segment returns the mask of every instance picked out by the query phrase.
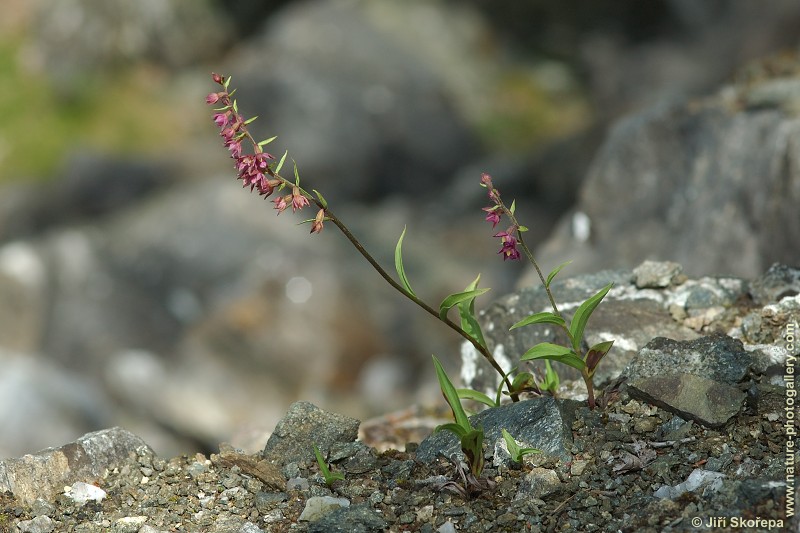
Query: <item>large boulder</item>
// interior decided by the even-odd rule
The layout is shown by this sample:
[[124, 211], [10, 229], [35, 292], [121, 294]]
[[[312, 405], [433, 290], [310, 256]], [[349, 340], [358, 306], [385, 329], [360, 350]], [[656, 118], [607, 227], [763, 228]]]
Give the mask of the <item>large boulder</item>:
[[[800, 195], [800, 126], [796, 113], [800, 93], [797, 62], [767, 66], [739, 84], [725, 88], [707, 99], [655, 106], [617, 122], [595, 160], [582, 187], [576, 208], [561, 221], [552, 237], [541, 246], [538, 254], [555, 264], [572, 258], [574, 270], [593, 272], [603, 268], [621, 268], [648, 259], [679, 261], [689, 275], [697, 276], [709, 274], [754, 277], [774, 262], [798, 264], [800, 257], [796, 243], [800, 237], [800, 219], [796, 216]], [[781, 74], [772, 77], [770, 67]]]

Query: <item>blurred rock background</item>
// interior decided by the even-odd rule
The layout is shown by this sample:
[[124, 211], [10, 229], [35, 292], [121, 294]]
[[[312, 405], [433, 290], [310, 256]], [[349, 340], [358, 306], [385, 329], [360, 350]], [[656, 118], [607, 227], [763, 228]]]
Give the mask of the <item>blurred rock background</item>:
[[758, 276], [772, 261], [797, 262], [800, 174], [798, 34], [800, 7], [794, 0], [693, 2], [688, 0], [623, 1], [407, 0], [218, 1], [6, 0], [0, 27], [0, 72], [5, 86], [0, 131], [0, 458], [72, 441], [87, 431], [119, 424], [143, 437], [161, 455], [212, 449], [221, 441], [256, 450], [290, 403], [301, 398], [360, 419], [439, 397], [429, 358], [435, 352], [456, 371], [459, 339], [394, 294], [332, 227], [312, 238], [290, 213], [276, 218], [270, 204], [240, 189], [203, 97], [213, 88], [210, 71], [232, 75], [242, 113], [261, 116], [253, 128], [263, 138], [278, 134], [272, 152], [290, 150], [306, 183], [318, 189], [391, 272], [394, 244], [406, 224], [405, 265], [416, 292], [432, 303], [463, 288], [479, 272], [495, 298], [532, 279], [521, 264], [503, 264], [479, 209], [486, 204], [479, 173], [490, 172], [507, 199], [515, 198], [546, 266], [574, 257], [573, 273], [636, 265], [645, 258], [679, 260], [689, 275]]

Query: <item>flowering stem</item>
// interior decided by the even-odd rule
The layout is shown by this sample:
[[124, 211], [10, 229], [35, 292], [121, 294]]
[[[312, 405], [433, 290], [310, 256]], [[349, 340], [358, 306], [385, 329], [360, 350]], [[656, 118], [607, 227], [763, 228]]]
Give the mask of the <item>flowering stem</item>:
[[556, 315], [563, 318], [557, 307], [555, 300], [539, 266], [532, 253], [524, 241], [523, 232], [520, 225], [515, 217], [514, 213], [509, 209], [508, 209], [499, 197], [499, 192], [497, 192], [498, 204], [503, 211], [509, 218], [516, 229], [517, 237], [519, 243], [523, 251], [530, 262], [534, 267], [546, 292], [553, 310]]
[[[511, 391], [511, 383], [505, 372], [487, 348], [482, 345], [459, 326], [446, 317], [442, 318], [436, 310], [415, 295], [409, 292], [389, 275], [351, 232], [346, 225], [318, 200], [302, 189], [299, 190], [321, 209], [325, 210], [325, 217], [333, 223], [387, 283], [407, 298], [423, 309], [428, 313], [445, 324], [473, 345], [502, 377]], [[291, 182], [277, 174], [273, 175], [289, 186], [293, 186]], [[518, 401], [518, 395], [513, 393], [511, 397], [513, 401]]]

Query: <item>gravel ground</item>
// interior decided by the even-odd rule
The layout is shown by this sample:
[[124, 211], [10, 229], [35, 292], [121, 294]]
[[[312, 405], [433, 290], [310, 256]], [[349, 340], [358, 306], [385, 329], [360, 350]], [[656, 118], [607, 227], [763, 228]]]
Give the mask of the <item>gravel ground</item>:
[[[166, 460], [144, 450], [126, 466], [92, 482], [108, 494], [104, 499], [80, 505], [66, 495], [25, 507], [6, 494], [0, 497], [0, 531], [116, 532], [149, 533], [180, 531], [202, 532], [375, 531], [467, 532], [638, 531], [651, 532], [696, 531], [691, 519], [716, 520], [714, 531], [797, 531], [797, 524], [776, 523], [784, 517], [785, 495], [778, 481], [785, 479], [783, 419], [758, 413], [774, 412], [783, 400], [783, 389], [760, 384], [754, 401], [725, 427], [715, 431], [684, 421], [667, 412], [629, 398], [624, 387], [612, 396], [605, 410], [581, 408], [573, 425], [573, 460], [566, 462], [538, 455], [528, 455], [521, 466], [487, 460], [485, 489], [473, 488], [468, 496], [455, 464], [444, 458], [428, 466], [415, 460], [413, 443], [406, 452], [377, 450], [355, 442], [331, 459], [333, 471], [343, 472], [347, 478], [327, 487], [316, 463], [292, 464], [271, 471], [259, 455], [244, 455], [222, 445], [220, 454], [183, 456]], [[652, 496], [657, 489], [685, 482], [696, 468], [725, 475], [712, 487], [661, 499]], [[326, 497], [345, 498], [349, 505], [309, 522], [302, 514]]]

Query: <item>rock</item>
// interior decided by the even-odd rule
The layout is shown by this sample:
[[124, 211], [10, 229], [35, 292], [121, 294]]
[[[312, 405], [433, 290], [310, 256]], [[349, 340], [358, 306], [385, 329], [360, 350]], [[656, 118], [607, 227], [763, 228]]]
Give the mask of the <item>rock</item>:
[[292, 462], [316, 461], [312, 446], [317, 446], [324, 456], [334, 444], [354, 442], [357, 437], [360, 421], [345, 416], [324, 411], [308, 402], [296, 402], [290, 406], [288, 411], [275, 428], [263, 451], [264, 458], [280, 465], [285, 465]]
[[[571, 425], [578, 403], [570, 400], [556, 400], [551, 397], [542, 397], [504, 405], [498, 408], [486, 410], [470, 418], [473, 427], [483, 426], [485, 434], [484, 443], [487, 449], [492, 450], [497, 442], [504, 442], [501, 429], [507, 429], [521, 446], [539, 449], [542, 453], [562, 458], [570, 457], [569, 447], [572, 441]], [[431, 435], [420, 443], [416, 453], [417, 460], [429, 463], [441, 456], [449, 457], [454, 454], [462, 456], [460, 445], [456, 436], [449, 431], [441, 431]]]
[[327, 496], [308, 498], [304, 508], [298, 519], [300, 521], [316, 522], [323, 517], [333, 511], [341, 508], [350, 506], [350, 501], [345, 498], [338, 498]]
[[632, 381], [666, 374], [677, 371], [732, 385], [740, 382], [745, 378], [753, 360], [750, 354], [744, 350], [742, 342], [726, 335], [717, 334], [690, 341], [676, 341], [660, 337], [654, 339], [640, 350], [637, 355], [623, 371], [622, 375]]
[[84, 504], [90, 501], [99, 502], [106, 498], [107, 494], [104, 490], [94, 485], [80, 481], [73, 483], [73, 484], [65, 490], [65, 494], [76, 503], [80, 505]]
[[515, 496], [515, 500], [527, 500], [531, 498], [535, 498], [542, 499], [561, 490], [562, 484], [556, 471], [549, 469], [539, 467], [535, 467], [525, 474], [525, 482], [521, 484], [517, 495]]
[[54, 530], [56, 524], [52, 519], [47, 516], [39, 516], [30, 520], [20, 521], [17, 525], [18, 531], [21, 533], [48, 533]]
[[674, 413], [685, 419], [694, 420], [708, 427], [721, 427], [740, 411], [746, 393], [736, 387], [694, 375], [680, 372], [630, 380], [628, 384], [630, 395]]
[[645, 288], [664, 288], [673, 284], [678, 278], [682, 271], [682, 267], [679, 263], [669, 262], [645, 261], [633, 270], [636, 287], [640, 289]]
[[[538, 257], [545, 257], [555, 265], [571, 259], [573, 271], [582, 272], [630, 265], [655, 256], [679, 262], [689, 276], [712, 274], [753, 278], [775, 261], [796, 265], [800, 260], [796, 243], [800, 238], [800, 226], [795, 210], [800, 200], [800, 174], [795, 147], [800, 137], [800, 125], [793, 114], [780, 108], [743, 109], [734, 103], [737, 96], [748, 92], [758, 81], [725, 88], [702, 101], [663, 103], [619, 120], [598, 152], [581, 189], [577, 205], [571, 214], [564, 217], [551, 237], [537, 251]], [[576, 215], [586, 218], [591, 226], [590, 235], [581, 240], [572, 235], [570, 227]], [[529, 272], [525, 279], [528, 284], [536, 277]]]
[[109, 469], [120, 468], [139, 455], [153, 453], [144, 441], [123, 429], [117, 427], [84, 435], [76, 441], [56, 449], [47, 449], [33, 455], [26, 455], [17, 459], [8, 459], [0, 461], [0, 491], [9, 491], [21, 502], [31, 504], [38, 498], [50, 500], [66, 486], [87, 479], [101, 478]]
[[[551, 288], [560, 310], [568, 321], [581, 303], [610, 282], [615, 285], [591, 316], [585, 333], [587, 346], [614, 338], [615, 345], [598, 368], [594, 381], [598, 385], [615, 378], [640, 349], [658, 334], [684, 340], [697, 338], [697, 333], [684, 325], [671, 319], [669, 307], [678, 304], [683, 310], [687, 298], [684, 285], [672, 286], [657, 290], [636, 288], [632, 271], [617, 270], [554, 280]], [[543, 342], [565, 343], [567, 337], [556, 327], [545, 325], [528, 326], [509, 331], [513, 324], [534, 313], [551, 310], [550, 303], [544, 290], [538, 284], [499, 298], [478, 315], [488, 346], [503, 369], [509, 369], [519, 363], [519, 357], [534, 345]], [[496, 372], [471, 345], [464, 343], [462, 347], [461, 381], [466, 386], [494, 396], [499, 378]], [[579, 379], [579, 373], [570, 367], [559, 365], [557, 370], [563, 379]], [[544, 364], [538, 363], [531, 365], [542, 377]]]
[[319, 520], [310, 524], [308, 529], [309, 533], [325, 533], [329, 532], [346, 533], [365, 533], [385, 531], [387, 527], [387, 522], [383, 519], [379, 513], [372, 509], [368, 503], [361, 503], [344, 507], [329, 513]]
[[764, 305], [771, 303], [780, 302], [784, 297], [800, 295], [800, 268], [775, 263], [762, 275], [751, 282], [749, 286], [749, 293], [756, 304]]
[[674, 486], [663, 486], [654, 492], [654, 496], [661, 498], [675, 499], [687, 492], [701, 492], [703, 496], [716, 491], [722, 486], [722, 480], [725, 476], [719, 472], [715, 472], [699, 469], [695, 469], [684, 482]]

